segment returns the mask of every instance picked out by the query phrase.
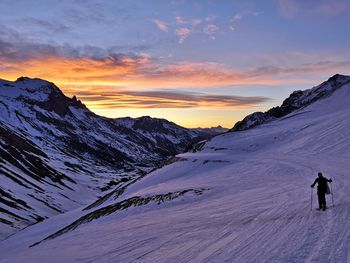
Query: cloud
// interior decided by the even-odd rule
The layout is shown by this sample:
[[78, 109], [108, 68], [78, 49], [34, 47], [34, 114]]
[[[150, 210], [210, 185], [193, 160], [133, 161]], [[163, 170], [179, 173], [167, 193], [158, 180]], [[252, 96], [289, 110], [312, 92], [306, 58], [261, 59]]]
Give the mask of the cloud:
[[76, 47], [66, 45], [65, 46], [27, 42], [13, 43], [2, 40], [0, 36], [0, 60], [2, 63], [2, 74], [13, 78], [17, 75], [25, 75], [39, 77], [52, 80], [59, 83], [84, 82], [97, 82], [105, 80], [112, 81], [123, 80], [127, 76], [137, 75], [137, 71], [143, 66], [140, 65], [150, 64], [150, 56], [145, 53], [116, 53], [113, 48], [107, 49], [92, 46]]
[[[74, 59], [75, 58], [87, 58], [95, 60], [102, 60], [108, 57], [113, 59], [116, 63], [117, 59], [122, 60], [128, 57], [136, 58], [138, 53], [142, 53], [141, 51], [149, 49], [149, 47], [145, 45], [135, 46], [112, 46], [106, 49], [94, 46], [72, 46], [67, 44], [63, 45], [57, 45], [45, 43], [37, 43], [30, 40], [24, 36], [11, 29], [3, 27], [0, 27], [0, 59], [7, 61], [24, 61], [50, 57], [57, 57]], [[127, 50], [127, 53], [120, 53], [120, 50]], [[132, 50], [136, 52], [129, 52]]]
[[161, 31], [168, 32], [168, 27], [167, 23], [163, 22], [165, 21], [158, 20], [154, 20], [154, 22], [156, 25]]
[[[230, 83], [235, 82], [237, 77], [235, 73], [216, 63], [204, 63], [182, 62], [166, 65], [160, 64], [146, 53], [118, 53], [113, 49], [103, 49], [96, 47], [89, 46], [85, 47], [57, 46], [47, 44], [29, 43], [24, 42], [18, 43], [11, 43], [0, 39], [0, 60], [2, 64], [2, 74], [14, 79], [20, 75], [24, 75], [48, 79], [59, 84], [82, 83], [93, 83], [101, 85], [127, 85], [132, 86], [139, 85], [144, 87], [155, 86], [186, 86], [191, 77], [192, 86], [208, 86], [217, 85], [221, 83]], [[188, 36], [189, 31], [185, 29], [179, 32], [181, 42]]]
[[336, 16], [342, 14], [349, 14], [350, 12], [350, 2], [347, 0], [336, 0], [338, 1], [332, 0], [323, 0], [321, 1], [320, 1], [319, 5], [315, 7], [314, 13], [329, 16]]
[[229, 21], [234, 22], [241, 20], [243, 16], [242, 14], [237, 14]]
[[211, 36], [211, 38], [214, 38], [213, 34], [220, 28], [216, 25], [210, 22], [216, 19], [216, 16], [211, 15], [204, 18], [188, 19], [186, 19], [180, 16], [176, 16], [175, 19], [176, 25], [179, 26], [175, 31], [179, 38], [179, 44], [183, 44], [186, 39], [190, 34], [195, 33], [204, 33]]
[[158, 19], [153, 21], [154, 23], [161, 31], [168, 32], [170, 27], [175, 29], [173, 32], [177, 35], [179, 39], [178, 42], [179, 44], [183, 44], [190, 34], [191, 34], [198, 31], [196, 28], [201, 24], [203, 23], [203, 19], [196, 18], [192, 19], [188, 19], [188, 20], [180, 16], [175, 16], [175, 23], [171, 24], [169, 24], [163, 21]]
[[[211, 87], [223, 85], [228, 85], [240, 83], [255, 83], [263, 80], [252, 80], [233, 70], [217, 63], [209, 62], [197, 63], [199, 62], [184, 61], [166, 65], [160, 63], [155, 59], [143, 52], [133, 53], [117, 53], [117, 50], [112, 48], [106, 49], [92, 46], [78, 47], [66, 45], [61, 46], [56, 45], [27, 42], [17, 36], [14, 32], [10, 31], [10, 38], [22, 41], [11, 43], [0, 38], [0, 59], [2, 66], [1, 74], [12, 79], [18, 77], [18, 75], [24, 75], [48, 79], [59, 84], [72, 84], [93, 83], [96, 85], [105, 85], [118, 86], [122, 85], [146, 87], [154, 86], [173, 87]], [[190, 33], [190, 29], [183, 28], [177, 32], [180, 37], [181, 44]]]
[[216, 33], [219, 29], [220, 28], [216, 25], [214, 24], [208, 24], [203, 30], [204, 33], [210, 35], [212, 35]]
[[[60, 85], [86, 85], [118, 87], [144, 89], [154, 87], [172, 88], [176, 87], [180, 89], [191, 88], [212, 88], [237, 85], [271, 85], [284, 84], [294, 81], [296, 77], [305, 76], [309, 74], [308, 78], [320, 74], [327, 74], [348, 71], [350, 67], [350, 61], [337, 59], [321, 60], [313, 59], [314, 63], [302, 64], [295, 62], [290, 66], [285, 67], [270, 65], [256, 68], [239, 70], [214, 62], [206, 61], [202, 62], [190, 61], [182, 61], [169, 64], [164, 64], [144, 52], [130, 53], [118, 53], [116, 48], [104, 49], [92, 46], [76, 47], [67, 45], [59, 46], [48, 44], [25, 42], [23, 38], [12, 31], [8, 31], [6, 36], [0, 34], [0, 71], [2, 78], [15, 79], [20, 75], [43, 78], [54, 82]], [[186, 28], [178, 32], [181, 44], [191, 32]], [[10, 40], [21, 40], [21, 43], [5, 41]]]
[[186, 25], [195, 27], [203, 22], [203, 19], [196, 18], [192, 19], [186, 19], [180, 16], [176, 16], [175, 18], [175, 22], [176, 24], [181, 26], [182, 25]]
[[[297, 59], [306, 55], [292, 55], [285, 58], [284, 64], [289, 66], [278, 66], [279, 61], [272, 60], [263, 67], [242, 69], [236, 69], [213, 61], [181, 61], [165, 64], [144, 52], [118, 52], [118, 46], [105, 49], [93, 46], [83, 46], [57, 45], [41, 43], [34, 43], [12, 30], [0, 28], [0, 70], [1, 78], [14, 79], [21, 75], [46, 79], [54, 82], [61, 86], [85, 86], [94, 85], [97, 95], [99, 91], [98, 87], [122, 87], [126, 90], [136, 89], [140, 90], [160, 87], [174, 89], [216, 88], [225, 86], [248, 85], [272, 85], [293, 83], [299, 77], [299, 83], [316, 76], [333, 74], [338, 72], [345, 73], [350, 70], [350, 61], [346, 59], [331, 58], [327, 60], [318, 57], [304, 60]], [[179, 32], [180, 41], [184, 41], [191, 32], [189, 27]], [[307, 64], [299, 61], [314, 61]]]
[[196, 26], [201, 24], [202, 23], [202, 19], [194, 19], [190, 21], [192, 22], [191, 23], [193, 27], [197, 27]]
[[[153, 87], [165, 87], [169, 88], [178, 87], [217, 87], [231, 85], [262, 84], [280, 84], [283, 77], [287, 83], [294, 76], [302, 74], [315, 74], [349, 70], [350, 64], [348, 60], [331, 59], [327, 60], [313, 59], [314, 63], [310, 64], [296, 64], [284, 67], [267, 65], [259, 68], [237, 70], [219, 63], [207, 61], [202, 62], [188, 61], [182, 61], [170, 64], [162, 64], [156, 59], [144, 52], [126, 53], [118, 52], [117, 47], [105, 49], [92, 46], [77, 47], [66, 45], [61, 46], [49, 44], [35, 43], [26, 40], [14, 31], [4, 29], [0, 30], [0, 56], [2, 77], [14, 79], [21, 75], [44, 78], [63, 85], [72, 84], [84, 84], [93, 83], [97, 85], [123, 86], [144, 88]], [[183, 42], [191, 32], [189, 28], [182, 28], [177, 31], [180, 38], [179, 43]], [[208, 28], [207, 34], [215, 33], [217, 27]]]
[[30, 24], [38, 28], [51, 33], [60, 33], [65, 32], [70, 30], [70, 27], [64, 24], [57, 21], [49, 21], [36, 18], [28, 17], [29, 18], [24, 18], [19, 20], [20, 23]]
[[151, 108], [203, 108], [226, 109], [232, 109], [252, 107], [256, 106], [270, 100], [269, 98], [257, 96], [245, 97], [240, 96], [218, 95], [171, 91], [122, 91], [124, 90], [112, 91], [108, 88], [105, 90], [100, 90], [98, 96], [93, 89], [84, 91], [74, 90], [74, 94], [77, 95], [80, 99], [88, 104], [92, 103], [92, 108], [130, 108], [134, 109]]
[[255, 17], [260, 15], [264, 13], [263, 12], [257, 11], [251, 11], [247, 10], [236, 14], [229, 20], [229, 24], [228, 29], [231, 31], [235, 31], [236, 25], [239, 21], [241, 21], [244, 17], [249, 16], [253, 16]]
[[0, 26], [0, 40], [2, 40], [4, 42], [22, 42], [27, 42], [27, 39], [21, 34], [15, 30], [14, 30], [11, 28], [1, 25]]
[[185, 27], [182, 27], [178, 29], [177, 28], [176, 33], [179, 37], [179, 41], [178, 42], [179, 44], [183, 44], [186, 38], [190, 35], [191, 31], [189, 28]]
[[192, 87], [198, 86], [207, 87], [218, 85], [225, 85], [229, 83], [236, 83], [240, 81], [244, 81], [245, 76], [237, 72], [218, 63], [212, 62], [199, 62], [184, 61], [168, 65], [164, 65], [152, 68], [152, 70], [147, 72], [148, 78], [159, 81], [168, 81], [169, 83], [173, 83], [179, 86], [187, 86], [190, 82]]
[[287, 18], [294, 18], [301, 15], [305, 16], [309, 16], [311, 15], [315, 16], [331, 17], [343, 14], [350, 14], [350, 2], [347, 0], [322, 0], [314, 1], [292, 0], [275, 0], [279, 13], [283, 16]]
[[207, 22], [211, 22], [217, 18], [218, 17], [214, 15], [211, 15], [207, 16], [204, 20]]
[[288, 75], [305, 74], [312, 76], [312, 74], [325, 73], [333, 71], [333, 75], [334, 74], [345, 69], [347, 72], [350, 68], [350, 60], [336, 61], [326, 61], [322, 60], [324, 61], [320, 61], [313, 63], [306, 63], [296, 66], [287, 67], [273, 66], [266, 66], [257, 68], [247, 72], [247, 74], [253, 77], [266, 76], [282, 76], [287, 78]]
[[181, 25], [182, 24], [186, 24], [186, 21], [182, 18], [184, 17], [178, 16], [176, 16], [175, 19], [176, 23]]

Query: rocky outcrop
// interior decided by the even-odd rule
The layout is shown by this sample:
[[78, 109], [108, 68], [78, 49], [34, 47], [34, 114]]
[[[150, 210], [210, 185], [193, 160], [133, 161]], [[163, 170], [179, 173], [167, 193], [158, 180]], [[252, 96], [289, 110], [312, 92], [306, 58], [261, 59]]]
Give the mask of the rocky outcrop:
[[174, 192], [170, 192], [163, 194], [159, 194], [151, 196], [141, 197], [143, 196], [135, 196], [119, 202], [98, 209], [83, 216], [69, 225], [42, 240], [30, 245], [30, 247], [36, 246], [45, 241], [56, 238], [77, 228], [81, 225], [92, 221], [105, 216], [133, 207], [144, 206], [150, 203], [155, 203], [159, 205], [162, 203], [171, 201], [176, 199], [187, 194], [202, 195], [206, 191], [210, 189], [201, 188], [199, 189], [188, 189], [180, 191]]

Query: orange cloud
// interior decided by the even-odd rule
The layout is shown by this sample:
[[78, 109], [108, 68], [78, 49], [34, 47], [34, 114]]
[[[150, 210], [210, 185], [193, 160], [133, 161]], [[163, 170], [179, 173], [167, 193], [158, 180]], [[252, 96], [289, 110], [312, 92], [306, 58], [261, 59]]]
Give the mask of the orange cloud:
[[82, 100], [92, 109], [100, 109], [107, 108], [111, 109], [116, 108], [142, 109], [145, 108], [149, 109], [156, 108], [205, 108], [226, 109], [249, 108], [259, 105], [269, 100], [269, 98], [256, 96], [247, 97], [224, 95], [214, 95], [210, 94], [170, 91], [128, 91], [116, 88], [112, 91], [110, 87], [99, 88], [97, 93], [95, 87], [87, 88], [86, 87], [82, 90], [76, 90], [75, 86], [68, 88], [69, 89], [65, 92], [76, 95]]
[[[123, 89], [134, 89], [181, 88], [190, 88], [217, 87], [237, 85], [268, 85], [285, 84], [286, 80], [280, 81], [278, 77], [292, 73], [316, 70], [322, 70], [333, 65], [311, 65], [291, 68], [267, 67], [249, 69], [239, 71], [216, 62], [202, 62], [184, 61], [171, 64], [164, 64], [144, 53], [137, 53], [119, 54], [114, 48], [106, 49], [91, 46], [75, 47], [67, 45], [59, 46], [29, 42], [15, 31], [0, 29], [0, 73], [2, 78], [15, 79], [20, 75], [48, 79], [63, 87], [68, 85], [87, 86], [104, 86], [123, 87]], [[187, 37], [188, 31], [179, 32], [180, 37]], [[290, 75], [286, 81], [292, 81]]]
[[193, 87], [217, 87], [225, 85], [258, 84], [276, 84], [276, 81], [260, 77], [251, 77], [223, 66], [217, 63], [209, 62], [181, 62], [174, 64], [163, 66], [153, 60], [146, 54], [141, 54], [136, 57], [123, 56], [119, 57], [108, 56], [102, 59], [94, 59], [86, 57], [72, 58], [68, 58], [50, 55], [39, 58], [30, 58], [20, 62], [3, 59], [0, 65], [0, 71], [3, 78], [14, 79], [20, 75], [43, 78], [54, 82], [60, 85], [85, 85], [110, 86], [137, 87], [138, 89], [156, 87], [170, 88]]
[[[174, 108], [178, 107], [227, 108], [249, 107], [264, 102], [266, 98], [246, 98], [230, 96], [197, 95], [180, 93], [149, 93], [150, 89], [154, 91], [160, 88], [164, 89], [183, 90], [197, 88], [213, 88], [237, 85], [271, 85], [306, 82], [305, 79], [294, 79], [294, 77], [306, 74], [316, 74], [322, 72], [328, 72], [330, 68], [336, 70], [350, 67], [350, 61], [328, 61], [311, 64], [304, 64], [293, 67], [262, 67], [238, 71], [216, 62], [202, 62], [184, 61], [165, 65], [144, 53], [136, 54], [117, 54], [110, 51], [100, 50], [93, 47], [78, 48], [70, 47], [59, 47], [37, 44], [27, 44], [23, 46], [7, 42], [0, 39], [0, 78], [9, 79], [15, 79], [21, 75], [46, 79], [54, 82], [63, 88], [64, 92], [70, 95], [77, 95], [91, 107], [96, 108], [108, 107], [113, 108], [124, 107], [139, 108]], [[142, 90], [148, 90], [148, 93], [141, 93]]]
[[127, 85], [133, 82], [128, 76], [135, 75], [138, 69], [144, 64], [148, 63], [149, 58], [147, 55], [143, 55], [137, 58], [127, 57], [116, 58], [114, 57], [107, 57], [103, 59], [79, 58], [68, 58], [53, 56], [43, 57], [39, 59], [31, 59], [18, 63], [17, 61], [11, 62], [3, 62], [5, 70], [1, 72], [4, 76], [13, 78], [18, 77], [18, 74], [42, 78], [50, 80], [58, 84], [87, 84], [106, 85], [111, 84], [116, 85]]

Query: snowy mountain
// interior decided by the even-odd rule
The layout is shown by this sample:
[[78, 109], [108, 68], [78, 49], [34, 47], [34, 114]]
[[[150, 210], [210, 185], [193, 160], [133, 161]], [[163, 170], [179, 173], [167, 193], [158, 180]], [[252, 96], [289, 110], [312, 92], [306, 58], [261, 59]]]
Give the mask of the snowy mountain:
[[163, 119], [154, 119], [150, 117], [111, 119], [95, 115], [76, 97], [68, 98], [52, 83], [42, 80], [22, 77], [13, 82], [0, 79], [0, 239], [30, 224], [41, 221], [50, 216], [65, 212], [90, 202], [109, 189], [122, 186], [141, 177], [155, 168], [161, 165], [163, 161], [176, 154], [183, 152], [193, 143], [212, 136], [212, 134], [190, 130]]
[[231, 131], [241, 131], [249, 129], [270, 121], [283, 117], [295, 111], [303, 108], [311, 104], [320, 99], [325, 98], [331, 95], [335, 91], [339, 88], [346, 84], [350, 83], [350, 77], [337, 74], [333, 76], [323, 83], [318, 86], [312, 88], [307, 90], [301, 91], [295, 91], [285, 100], [281, 106], [272, 108], [266, 112], [256, 112], [244, 118], [243, 120], [236, 123]]
[[225, 133], [225, 132], [229, 131], [229, 129], [221, 127], [220, 125], [216, 127], [206, 128], [195, 128], [191, 130], [198, 132], [199, 134], [203, 133], [204, 136], [208, 134], [210, 134], [214, 136]]
[[[0, 242], [0, 253], [4, 262], [208, 262], [350, 262], [350, 230], [349, 225], [350, 209], [348, 195], [350, 191], [349, 169], [350, 147], [350, 77], [336, 76], [321, 85], [308, 91], [302, 92], [305, 96], [295, 95], [297, 108], [286, 115], [266, 122], [253, 129], [236, 132], [229, 132], [215, 137], [203, 145], [200, 151], [180, 154], [170, 163], [127, 185], [121, 189], [117, 187], [112, 191], [88, 206], [83, 206], [31, 226]], [[325, 211], [311, 210], [311, 203], [315, 209], [317, 196], [310, 186], [319, 170], [327, 177], [333, 179], [334, 207], [331, 196], [327, 197], [329, 209]]]

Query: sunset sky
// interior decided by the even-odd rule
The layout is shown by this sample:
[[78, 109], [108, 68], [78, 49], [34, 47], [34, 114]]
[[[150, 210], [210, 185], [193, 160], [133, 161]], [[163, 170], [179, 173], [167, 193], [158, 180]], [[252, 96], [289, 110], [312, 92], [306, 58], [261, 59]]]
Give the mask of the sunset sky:
[[249, 113], [256, 111], [263, 111], [280, 104], [293, 90], [309, 88], [320, 83], [336, 73], [350, 75], [350, 0], [181, 0], [134, 0], [102, 1], [0, 0], [0, 79], [14, 80], [20, 76], [37, 77], [54, 82], [69, 96], [75, 95], [97, 114], [112, 117], [137, 117], [146, 115], [168, 119], [186, 127], [207, 127], [221, 125], [228, 128]]

